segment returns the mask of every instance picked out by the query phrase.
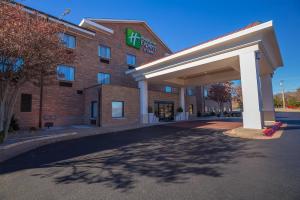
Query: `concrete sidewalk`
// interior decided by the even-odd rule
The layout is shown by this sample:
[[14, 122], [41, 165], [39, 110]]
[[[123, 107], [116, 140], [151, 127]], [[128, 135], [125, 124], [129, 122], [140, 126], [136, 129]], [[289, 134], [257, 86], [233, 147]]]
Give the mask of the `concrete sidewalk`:
[[[18, 155], [37, 148], [45, 145], [57, 142], [73, 139], [89, 136], [102, 134], [115, 132], [128, 130], [140, 128], [146, 126], [135, 124], [119, 127], [99, 127], [83, 125], [75, 125], [67, 127], [57, 127], [49, 129], [45, 129], [34, 131], [19, 131], [16, 133], [10, 134], [5, 142], [0, 145], [0, 162], [2, 162]], [[155, 123], [151, 125], [156, 125]]]

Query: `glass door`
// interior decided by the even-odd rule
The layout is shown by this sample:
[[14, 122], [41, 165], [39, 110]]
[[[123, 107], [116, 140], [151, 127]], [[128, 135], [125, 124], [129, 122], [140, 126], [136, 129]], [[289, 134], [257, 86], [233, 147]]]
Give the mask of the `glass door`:
[[159, 121], [169, 121], [174, 120], [174, 103], [172, 102], [166, 102], [158, 101], [160, 102], [155, 102], [155, 113], [156, 115], [159, 119]]

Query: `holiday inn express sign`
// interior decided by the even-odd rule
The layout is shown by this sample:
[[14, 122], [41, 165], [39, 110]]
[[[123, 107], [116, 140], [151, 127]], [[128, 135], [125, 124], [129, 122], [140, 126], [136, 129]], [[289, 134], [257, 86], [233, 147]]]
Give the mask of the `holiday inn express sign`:
[[151, 54], [154, 54], [156, 51], [156, 43], [147, 38], [143, 37], [140, 33], [132, 29], [128, 28], [126, 30], [126, 43], [127, 45], [137, 49], [141, 49], [142, 48], [144, 52]]

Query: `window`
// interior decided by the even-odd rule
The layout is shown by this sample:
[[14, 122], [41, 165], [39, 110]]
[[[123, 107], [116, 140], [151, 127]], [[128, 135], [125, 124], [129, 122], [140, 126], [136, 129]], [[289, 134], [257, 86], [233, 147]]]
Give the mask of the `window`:
[[110, 84], [110, 74], [104, 73], [98, 73], [97, 77], [99, 85], [100, 84], [104, 84], [102, 85], [109, 84]]
[[188, 111], [190, 115], [191, 114], [192, 116], [193, 112], [193, 104], [190, 104], [189, 107]]
[[63, 65], [59, 65], [57, 68], [57, 74], [58, 80], [69, 81], [74, 81], [74, 67], [67, 66]]
[[204, 97], [208, 97], [208, 89], [206, 88], [204, 88]]
[[168, 93], [172, 93], [172, 87], [168, 86], [165, 86], [165, 92]]
[[22, 58], [18, 58], [16, 59], [8, 59], [4, 61], [1, 61], [0, 64], [0, 72], [4, 73], [5, 72], [17, 72], [21, 70], [23, 66], [24, 62]]
[[134, 67], [136, 64], [136, 56], [129, 54], [126, 55], [127, 62], [127, 66], [128, 64], [129, 68], [134, 68]]
[[32, 108], [32, 95], [30, 94], [21, 94], [21, 112], [31, 112]]
[[111, 58], [111, 49], [109, 47], [100, 45], [98, 49], [98, 54], [100, 58], [108, 60]]
[[92, 119], [96, 119], [97, 118], [97, 114], [98, 106], [97, 101], [92, 101], [91, 104], [91, 117]]
[[124, 102], [120, 101], [116, 101], [112, 102], [112, 117], [115, 118], [120, 118], [124, 117]]
[[64, 45], [68, 48], [74, 49], [76, 46], [76, 38], [73, 36], [65, 33], [61, 33], [60, 36], [62, 41]]
[[194, 96], [194, 90], [191, 88], [187, 88], [187, 96]]

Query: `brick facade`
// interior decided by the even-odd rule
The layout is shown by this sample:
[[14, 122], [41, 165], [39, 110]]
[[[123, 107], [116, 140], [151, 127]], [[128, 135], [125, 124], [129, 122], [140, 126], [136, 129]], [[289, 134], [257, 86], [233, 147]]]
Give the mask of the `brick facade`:
[[[136, 65], [140, 65], [157, 59], [171, 53], [143, 23], [110, 23], [106, 22], [101, 24], [114, 30], [113, 34], [106, 33], [93, 29], [90, 30], [95, 32], [95, 37], [71, 28], [68, 29], [67, 33], [76, 37], [76, 47], [74, 50], [77, 55], [76, 62], [71, 65], [75, 70], [75, 80], [71, 82], [71, 87], [60, 86], [58, 80], [55, 80], [53, 84], [44, 86], [42, 113], [42, 126], [49, 122], [56, 126], [62, 126], [76, 124], [90, 124], [90, 105], [91, 101], [101, 101], [101, 126], [120, 125], [139, 122], [139, 92], [137, 87], [137, 83], [131, 76], [124, 74], [128, 69], [126, 61], [126, 54], [132, 54], [136, 56], [137, 61]], [[40, 88], [29, 83], [21, 89], [20, 94], [32, 94], [32, 107], [31, 112], [20, 112], [20, 95], [18, 98], [15, 110], [16, 117], [19, 121], [20, 126], [24, 128], [34, 127], [38, 127], [39, 120], [40, 96]], [[125, 32], [126, 28], [134, 29], [157, 44], [157, 52], [153, 55], [149, 54], [126, 45], [125, 40]], [[125, 102], [125, 115], [124, 119], [112, 119], [111, 114], [111, 100], [119, 99]], [[101, 62], [98, 53], [98, 45], [104, 45], [111, 48], [111, 57], [109, 64]], [[110, 85], [97, 86], [97, 74], [101, 72], [111, 74]], [[98, 99], [98, 89], [101, 88], [102, 99]], [[162, 91], [162, 86], [152, 86], [158, 91]]]
[[[140, 111], [139, 94], [139, 90], [136, 88], [132, 88], [121, 86], [107, 85], [103, 85], [102, 88], [101, 109], [100, 113], [101, 117], [101, 126], [119, 126], [131, 124], [138, 124], [140, 120], [139, 115]], [[124, 117], [120, 118], [112, 118], [112, 102], [115, 101], [120, 101], [124, 103]]]

